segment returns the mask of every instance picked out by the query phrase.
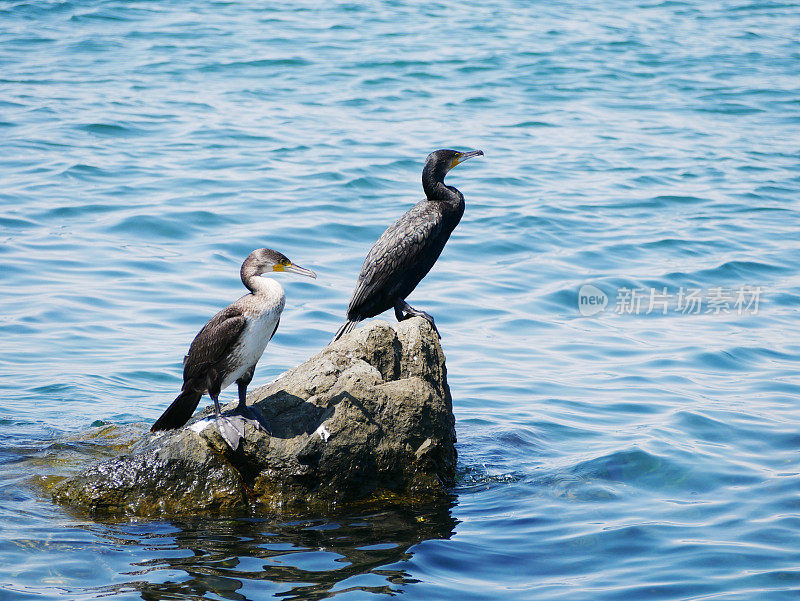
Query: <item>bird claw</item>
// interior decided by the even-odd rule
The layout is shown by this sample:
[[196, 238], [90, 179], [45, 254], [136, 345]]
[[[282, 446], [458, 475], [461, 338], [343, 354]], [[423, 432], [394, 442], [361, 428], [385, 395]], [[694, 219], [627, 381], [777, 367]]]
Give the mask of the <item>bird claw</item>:
[[432, 317], [431, 316], [428, 320], [432, 328], [436, 334], [438, 339], [441, 339], [441, 335], [436, 326]]
[[[244, 436], [244, 424], [241, 419], [235, 420], [228, 416], [216, 415], [216, 421], [219, 432], [222, 437], [230, 448], [235, 452], [238, 448], [241, 440]], [[239, 424], [235, 423], [239, 420]]]
[[432, 316], [424, 311], [419, 311], [418, 316], [426, 320], [430, 325], [436, 334], [439, 339], [441, 339], [441, 334], [440, 334]]
[[441, 335], [432, 316], [426, 312], [411, 307], [407, 305], [402, 309], [396, 309], [396, 315], [399, 321], [403, 321], [412, 317], [420, 317], [426, 320], [430, 325], [439, 339], [441, 339]]
[[254, 428], [265, 431], [270, 435], [272, 434], [269, 423], [258, 411], [253, 408], [240, 406], [225, 415], [219, 414], [216, 417], [216, 421], [220, 434], [230, 448], [234, 451], [238, 449], [241, 439], [245, 437], [245, 430], [246, 424], [250, 423]]

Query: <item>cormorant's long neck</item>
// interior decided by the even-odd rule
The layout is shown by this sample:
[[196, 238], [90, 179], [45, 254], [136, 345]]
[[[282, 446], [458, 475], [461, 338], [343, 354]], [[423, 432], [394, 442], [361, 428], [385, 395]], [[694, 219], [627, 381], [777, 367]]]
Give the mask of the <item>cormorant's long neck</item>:
[[256, 294], [263, 292], [264, 288], [263, 282], [264, 278], [259, 277], [258, 269], [256, 265], [256, 261], [249, 258], [243, 263], [240, 273], [241, 279], [243, 284], [251, 293]]
[[446, 172], [442, 173], [434, 167], [426, 165], [422, 174], [422, 181], [423, 189], [428, 200], [435, 200], [444, 201], [455, 206], [463, 202], [463, 195], [454, 187], [445, 185], [444, 181], [444, 176]]

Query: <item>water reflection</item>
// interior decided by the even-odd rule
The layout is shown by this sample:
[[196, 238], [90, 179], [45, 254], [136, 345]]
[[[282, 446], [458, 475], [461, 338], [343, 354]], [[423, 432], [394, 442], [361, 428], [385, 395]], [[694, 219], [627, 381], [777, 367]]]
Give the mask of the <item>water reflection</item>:
[[231, 519], [198, 518], [159, 524], [95, 524], [89, 527], [97, 535], [119, 545], [142, 545], [151, 559], [130, 564], [137, 569], [124, 573], [132, 579], [124, 583], [91, 589], [102, 597], [138, 591], [144, 600], [171, 599], [177, 595], [194, 598], [215, 595], [232, 600], [261, 599], [269, 593], [287, 599], [322, 599], [355, 590], [380, 594], [395, 594], [407, 583], [415, 582], [400, 564], [414, 553], [411, 547], [425, 540], [451, 538], [457, 522], [451, 515], [452, 501], [437, 507], [411, 510], [396, 510], [328, 519], [279, 522], [253, 518]]

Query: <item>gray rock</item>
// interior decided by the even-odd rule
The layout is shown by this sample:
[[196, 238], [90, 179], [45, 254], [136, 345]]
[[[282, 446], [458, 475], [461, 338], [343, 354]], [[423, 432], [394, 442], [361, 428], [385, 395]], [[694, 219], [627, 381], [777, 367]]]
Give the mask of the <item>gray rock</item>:
[[128, 453], [96, 464], [75, 476], [53, 484], [52, 495], [56, 501], [94, 512], [120, 512], [142, 516], [246, 509], [250, 507], [287, 514], [317, 513], [355, 505], [428, 502], [440, 495], [453, 483], [456, 459], [454, 421], [444, 355], [437, 337], [425, 320], [416, 318], [399, 323], [396, 330], [383, 321], [373, 321], [335, 342], [304, 363], [286, 372], [271, 384], [253, 390], [247, 398], [270, 422], [272, 434], [247, 425], [245, 438], [235, 453], [224, 443], [207, 409], [184, 429], [146, 435], [131, 446]]

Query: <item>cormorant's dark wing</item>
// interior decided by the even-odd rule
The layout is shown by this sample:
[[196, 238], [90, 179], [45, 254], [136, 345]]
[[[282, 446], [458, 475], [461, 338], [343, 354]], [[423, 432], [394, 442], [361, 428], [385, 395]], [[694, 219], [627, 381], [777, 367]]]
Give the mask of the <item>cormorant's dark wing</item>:
[[197, 378], [204, 378], [207, 371], [213, 368], [223, 360], [235, 345], [246, 326], [246, 320], [240, 308], [230, 305], [218, 313], [201, 329], [191, 344], [188, 353], [184, 359], [184, 383]]
[[428, 201], [423, 201], [413, 207], [384, 232], [372, 247], [364, 261], [357, 285], [348, 307], [348, 317], [357, 315], [364, 311], [369, 311], [376, 302], [381, 304], [380, 312], [392, 305], [384, 306], [387, 298], [397, 293], [398, 289], [408, 289], [405, 293], [409, 293], [430, 269], [441, 251], [439, 239], [442, 228], [442, 217]]

